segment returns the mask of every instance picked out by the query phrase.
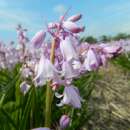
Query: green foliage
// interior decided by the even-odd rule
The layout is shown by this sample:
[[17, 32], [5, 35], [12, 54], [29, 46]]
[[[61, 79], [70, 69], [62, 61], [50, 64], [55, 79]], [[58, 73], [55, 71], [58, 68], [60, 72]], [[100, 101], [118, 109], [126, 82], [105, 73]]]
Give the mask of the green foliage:
[[99, 38], [101, 40], [99, 41], [106, 43], [104, 42], [109, 42], [113, 39], [109, 36], [103, 35]]
[[81, 38], [81, 42], [87, 42], [92, 44], [97, 42], [97, 39], [96, 38], [92, 36], [87, 36], [89, 37], [85, 37]]
[[124, 33], [121, 33], [117, 34], [117, 35], [113, 37], [113, 41], [114, 40], [126, 39], [130, 38], [128, 34]]
[[126, 40], [124, 39], [130, 39], [130, 34], [124, 33], [118, 33], [118, 34], [114, 36], [104, 35], [103, 35], [98, 38], [93, 37], [95, 36], [85, 36], [81, 38], [81, 42], [87, 42], [91, 44], [96, 43], [99, 41], [100, 42], [104, 42], [104, 43], [112, 41], [117, 41], [122, 39]]
[[80, 93], [83, 99], [82, 108], [82, 109], [77, 110], [79, 109], [73, 110], [72, 108], [72, 115], [71, 113], [72, 121], [71, 126], [66, 130], [78, 130], [85, 124], [86, 124], [93, 114], [93, 110], [92, 112], [90, 108], [89, 110], [89, 104], [88, 106], [89, 99], [91, 96], [91, 94], [95, 86], [95, 81], [99, 78], [97, 72], [92, 72], [88, 74], [85, 74], [87, 75], [81, 77], [80, 80], [78, 80], [74, 81], [75, 86], [78, 86], [79, 88]]
[[[46, 86], [44, 86], [40, 88], [35, 88], [31, 81], [30, 82], [32, 87], [26, 95], [23, 95], [20, 91], [20, 87], [19, 89], [20, 84], [22, 81], [22, 79], [20, 75], [20, 69], [21, 65], [19, 63], [12, 71], [8, 70], [1, 70], [0, 73], [0, 130], [28, 130], [33, 128], [40, 127], [44, 126], [44, 119], [45, 111], [44, 113], [45, 107], [45, 94]], [[62, 114], [69, 113], [69, 114], [72, 119], [70, 127], [68, 130], [78, 130], [91, 116], [92, 112], [89, 110], [88, 105], [88, 101], [91, 95], [91, 93], [94, 87], [94, 81], [95, 81], [97, 77], [97, 73], [93, 72], [94, 73], [89, 73], [74, 81], [74, 84], [79, 88], [82, 98], [83, 98], [82, 109], [75, 109], [75, 110], [70, 107], [66, 106], [60, 108], [56, 106], [56, 101], [57, 103], [58, 99], [54, 98], [53, 104], [52, 115], [52, 128], [56, 129], [57, 125], [58, 127], [59, 120]], [[61, 86], [61, 91], [63, 91], [62, 87]]]
[[130, 71], [130, 54], [123, 54], [117, 57], [113, 60], [112, 59], [112, 63], [118, 65], [124, 69], [124, 70], [129, 71]]

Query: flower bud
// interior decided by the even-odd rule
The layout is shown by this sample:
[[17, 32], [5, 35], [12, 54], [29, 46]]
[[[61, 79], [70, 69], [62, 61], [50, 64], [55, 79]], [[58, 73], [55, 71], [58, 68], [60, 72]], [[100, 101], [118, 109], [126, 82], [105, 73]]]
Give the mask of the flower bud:
[[81, 14], [78, 14], [74, 15], [68, 18], [67, 20], [70, 21], [75, 22], [81, 19], [82, 17], [82, 15]]
[[31, 43], [35, 46], [33, 47], [40, 48], [46, 36], [46, 33], [42, 30], [38, 32], [37, 32], [33, 38], [32, 37]]
[[64, 23], [63, 21], [63, 27], [67, 29], [73, 33], [79, 33], [84, 31], [85, 27], [80, 27], [76, 24], [73, 22], [69, 21], [65, 21]]
[[70, 119], [68, 115], [62, 115], [62, 117], [60, 119], [60, 126], [63, 130], [64, 129], [68, 127], [70, 123]]

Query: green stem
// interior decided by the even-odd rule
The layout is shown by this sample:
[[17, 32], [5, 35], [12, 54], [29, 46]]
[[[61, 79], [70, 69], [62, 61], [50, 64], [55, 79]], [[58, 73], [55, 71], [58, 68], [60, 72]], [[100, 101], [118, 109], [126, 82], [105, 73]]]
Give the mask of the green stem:
[[51, 112], [52, 102], [53, 98], [52, 100], [53, 95], [52, 90], [50, 86], [51, 81], [50, 80], [47, 84], [46, 93], [46, 103], [45, 116], [45, 127], [50, 127], [51, 125]]
[[[53, 98], [53, 94], [52, 90], [50, 86], [52, 81], [49, 81], [47, 84], [46, 92], [46, 96], [45, 109], [45, 127], [49, 127], [50, 129], [51, 125], [51, 114], [52, 104]], [[53, 39], [51, 49], [50, 62], [51, 60], [52, 64], [54, 64], [54, 60], [55, 46], [55, 39]]]
[[72, 108], [71, 115], [70, 127], [71, 125], [72, 127], [72, 122], [74, 114], [74, 110], [76, 109]]

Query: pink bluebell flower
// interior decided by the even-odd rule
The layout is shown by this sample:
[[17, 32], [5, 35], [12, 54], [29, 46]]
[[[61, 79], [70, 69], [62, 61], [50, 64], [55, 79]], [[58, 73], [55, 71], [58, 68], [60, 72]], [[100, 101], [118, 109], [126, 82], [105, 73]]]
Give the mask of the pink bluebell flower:
[[55, 77], [55, 73], [61, 73], [57, 70], [56, 69], [52, 64], [50, 61], [51, 60], [48, 60], [42, 53], [42, 55], [39, 62], [36, 67], [35, 74], [36, 72], [36, 78], [35, 76], [34, 81], [36, 86], [41, 86], [47, 83], [45, 82], [48, 81], [54, 78]]
[[67, 115], [62, 115], [59, 122], [61, 128], [64, 129], [68, 127], [70, 123], [70, 117]]
[[82, 17], [82, 15], [81, 14], [78, 14], [74, 15], [68, 18], [67, 21], [70, 21], [75, 22], [81, 19]]
[[39, 48], [40, 48], [46, 36], [46, 32], [45, 32], [42, 30], [41, 30], [35, 34], [31, 41], [31, 43], [32, 43], [34, 47]]
[[76, 26], [78, 25], [73, 22], [69, 21], [64, 21], [63, 23], [63, 27], [73, 33], [79, 33], [84, 31], [85, 27], [84, 26], [82, 27]]
[[84, 61], [83, 65], [87, 71], [90, 71], [95, 70], [99, 67], [100, 63], [100, 59], [96, 53], [93, 49], [89, 49], [86, 54], [86, 57]]
[[63, 58], [67, 61], [69, 61], [73, 59], [78, 59], [78, 55], [74, 47], [70, 38], [71, 37], [66, 37], [66, 38], [61, 40], [60, 44], [60, 48]]
[[56, 96], [59, 98], [63, 97], [63, 98], [59, 104], [57, 104], [58, 106], [69, 105], [73, 106], [75, 108], [81, 108], [81, 97], [80, 97], [78, 88], [72, 85], [68, 86], [67, 85], [64, 89], [63, 95], [58, 95], [56, 92]]

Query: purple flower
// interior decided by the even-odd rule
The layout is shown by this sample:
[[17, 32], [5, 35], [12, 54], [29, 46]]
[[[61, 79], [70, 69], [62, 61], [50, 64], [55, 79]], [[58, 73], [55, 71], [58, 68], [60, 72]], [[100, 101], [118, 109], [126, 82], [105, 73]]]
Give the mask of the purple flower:
[[93, 49], [89, 49], [86, 54], [86, 57], [84, 61], [83, 65], [87, 71], [91, 71], [97, 69], [99, 67], [100, 63], [100, 59], [96, 53]]
[[26, 35], [27, 29], [22, 29], [24, 28], [20, 25], [18, 25], [17, 30], [18, 39], [20, 44], [24, 44], [29, 41], [28, 37]]
[[32, 69], [27, 66], [23, 66], [21, 69], [21, 73], [22, 77], [27, 78], [28, 78], [28, 77], [33, 75], [33, 72], [30, 70]]
[[71, 78], [78, 76], [78, 72], [76, 72], [73, 68], [71, 63], [66, 61], [64, 61], [62, 65], [62, 74], [64, 77], [68, 79]]
[[109, 56], [109, 54], [112, 55], [116, 54], [120, 54], [121, 51], [122, 53], [122, 49], [121, 45], [118, 45], [114, 44], [116, 45], [104, 44], [99, 45], [102, 47], [104, 53], [108, 54]]
[[40, 31], [36, 33], [34, 37], [32, 38], [31, 43], [32, 43], [34, 47], [39, 48], [40, 48], [46, 36], [46, 33], [42, 30], [40, 30]]
[[73, 69], [78, 71], [79, 70], [80, 70], [82, 66], [80, 61], [76, 60], [75, 59], [72, 63]]
[[77, 26], [78, 25], [73, 22], [69, 21], [65, 21], [64, 23], [63, 21], [63, 27], [73, 33], [79, 33], [84, 31], [85, 27], [81, 27]]
[[25, 95], [29, 90], [31, 86], [24, 81], [24, 83], [23, 81], [20, 85], [21, 92]]
[[81, 19], [82, 17], [82, 15], [81, 14], [78, 14], [74, 15], [68, 18], [67, 21], [70, 21], [75, 22]]
[[58, 106], [63, 106], [65, 104], [66, 105], [70, 105], [74, 107], [75, 108], [81, 108], [81, 97], [80, 97], [78, 88], [77, 88], [72, 85], [70, 86], [66, 86], [64, 90], [63, 95], [57, 94], [56, 92], [56, 97], [60, 98], [63, 97], [63, 98], [59, 104], [56, 105]]
[[59, 122], [60, 123], [60, 127], [63, 129], [67, 128], [69, 126], [70, 122], [70, 117], [67, 115], [62, 115]]
[[45, 59], [45, 55], [44, 57], [43, 53], [40, 59], [39, 64], [37, 64], [35, 72], [36, 72], [36, 76], [34, 80], [35, 81], [35, 85], [37, 86], [41, 86], [47, 83], [45, 82], [52, 79], [55, 77], [56, 73], [61, 73], [57, 70], [56, 69], [52, 64], [46, 57]]

